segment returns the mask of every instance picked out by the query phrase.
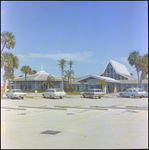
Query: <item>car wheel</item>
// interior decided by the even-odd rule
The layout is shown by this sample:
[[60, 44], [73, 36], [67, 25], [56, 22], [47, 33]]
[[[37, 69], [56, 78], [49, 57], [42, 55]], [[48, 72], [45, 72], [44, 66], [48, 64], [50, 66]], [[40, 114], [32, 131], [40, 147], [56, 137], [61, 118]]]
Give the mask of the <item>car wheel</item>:
[[46, 98], [44, 94], [43, 97], [44, 98]]
[[24, 97], [21, 98], [24, 99]]
[[83, 93], [83, 98], [85, 98], [85, 95]]
[[120, 94], [121, 97], [123, 97], [123, 94]]
[[61, 99], [64, 97], [60, 96], [60, 100]]
[[101, 99], [100, 95], [99, 98], [100, 99]]
[[132, 97], [135, 98], [135, 95], [133, 93]]

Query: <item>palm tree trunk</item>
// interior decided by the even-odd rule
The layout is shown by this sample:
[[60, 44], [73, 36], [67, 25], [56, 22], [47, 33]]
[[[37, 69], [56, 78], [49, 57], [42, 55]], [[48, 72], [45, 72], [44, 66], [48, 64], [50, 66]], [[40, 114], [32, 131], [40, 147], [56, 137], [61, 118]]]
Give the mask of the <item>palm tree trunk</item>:
[[8, 82], [9, 80], [9, 92], [11, 89], [11, 82], [9, 78]]
[[2, 53], [4, 48], [6, 44], [6, 42], [5, 42], [1, 50], [1, 54]]
[[138, 80], [139, 88], [140, 86], [140, 82], [139, 75], [139, 71], [137, 71]]
[[[4, 84], [4, 93], [5, 91], [5, 87], [6, 83], [7, 75], [8, 70], [6, 69], [5, 73]], [[6, 88], [7, 88], [7, 87], [6, 86]]]
[[23, 92], [25, 91], [26, 83], [26, 72], [25, 75], [25, 83], [24, 87]]
[[142, 71], [140, 79], [140, 85], [139, 83], [140, 87], [141, 89], [142, 87], [142, 82], [144, 74], [144, 71]]
[[[71, 83], [71, 65], [70, 67], [70, 85]], [[71, 86], [72, 86], [72, 85], [71, 84]]]

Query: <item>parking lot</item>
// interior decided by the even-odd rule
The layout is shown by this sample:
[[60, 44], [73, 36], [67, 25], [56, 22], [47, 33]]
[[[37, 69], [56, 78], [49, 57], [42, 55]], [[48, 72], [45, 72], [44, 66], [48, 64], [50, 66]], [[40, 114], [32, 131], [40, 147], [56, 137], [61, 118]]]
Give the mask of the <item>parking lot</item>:
[[117, 148], [132, 149], [148, 148], [148, 98], [122, 98], [115, 96], [105, 96], [100, 99], [96, 98], [97, 99], [82, 98], [78, 95], [74, 96], [68, 95], [62, 99], [55, 99], [43, 98], [39, 96], [32, 98], [19, 99], [15, 99], [1, 98], [1, 148], [3, 149], [7, 148], [16, 149], [26, 149], [30, 148], [39, 149], [52, 149], [60, 148], [61, 149], [66, 148], [77, 149], [81, 148], [88, 149], [113, 149]]

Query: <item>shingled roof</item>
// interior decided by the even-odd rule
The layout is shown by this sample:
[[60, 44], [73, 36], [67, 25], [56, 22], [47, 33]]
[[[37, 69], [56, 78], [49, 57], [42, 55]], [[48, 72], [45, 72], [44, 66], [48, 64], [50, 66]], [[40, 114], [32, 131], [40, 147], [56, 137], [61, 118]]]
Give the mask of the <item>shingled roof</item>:
[[[47, 77], [51, 74], [49, 74], [46, 72], [42, 70], [38, 72], [38, 73], [30, 75], [27, 75], [26, 81], [47, 81]], [[25, 77], [19, 77], [12, 80], [13, 81], [25, 81]], [[55, 81], [62, 81], [62, 77], [54, 75], [52, 75], [55, 79]]]

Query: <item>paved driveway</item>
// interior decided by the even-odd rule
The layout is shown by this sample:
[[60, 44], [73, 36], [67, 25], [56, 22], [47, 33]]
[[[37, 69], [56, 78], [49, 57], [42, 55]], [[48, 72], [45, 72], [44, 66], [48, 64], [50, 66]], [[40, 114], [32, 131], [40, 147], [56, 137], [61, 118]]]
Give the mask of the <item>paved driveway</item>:
[[17, 99], [1, 99], [1, 126], [2, 130], [1, 137], [1, 148], [9, 148], [14, 149], [23, 148], [27, 149], [56, 148], [69, 148], [74, 149], [82, 148], [89, 149], [93, 148], [100, 149], [107, 148], [105, 149], [124, 148], [128, 149], [135, 148], [148, 148], [148, 98], [119, 98], [116, 96], [105, 97], [100, 99], [96, 99], [82, 98], [79, 96], [69, 96], [68, 94], [67, 98], [59, 99], [53, 99], [38, 97], [33, 98]]

